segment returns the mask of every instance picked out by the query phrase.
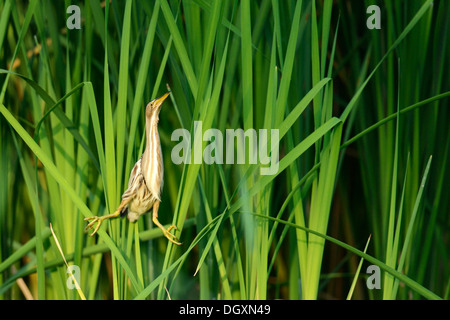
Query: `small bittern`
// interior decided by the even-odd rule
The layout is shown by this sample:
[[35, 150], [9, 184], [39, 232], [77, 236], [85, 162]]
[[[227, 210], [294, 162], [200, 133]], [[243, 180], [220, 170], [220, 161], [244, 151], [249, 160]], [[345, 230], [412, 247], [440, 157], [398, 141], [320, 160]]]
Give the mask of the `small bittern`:
[[135, 164], [129, 177], [128, 188], [123, 194], [121, 203], [114, 213], [100, 217], [96, 216], [83, 219], [87, 221], [93, 220], [86, 226], [85, 231], [92, 228], [97, 221], [97, 225], [91, 236], [95, 234], [104, 220], [120, 216], [122, 217], [127, 216], [130, 222], [134, 222], [142, 215], [153, 209], [152, 217], [153, 223], [159, 227], [163, 232], [164, 236], [173, 243], [179, 245], [181, 244], [174, 234], [169, 232], [173, 229], [177, 229], [175, 225], [170, 226], [167, 230], [158, 220], [158, 212], [161, 200], [161, 194], [163, 186], [163, 178], [164, 168], [162, 159], [161, 146], [158, 130], [159, 113], [163, 102], [171, 93], [167, 93], [161, 97], [150, 102], [146, 107], [145, 113], [146, 121], [146, 147], [141, 157]]

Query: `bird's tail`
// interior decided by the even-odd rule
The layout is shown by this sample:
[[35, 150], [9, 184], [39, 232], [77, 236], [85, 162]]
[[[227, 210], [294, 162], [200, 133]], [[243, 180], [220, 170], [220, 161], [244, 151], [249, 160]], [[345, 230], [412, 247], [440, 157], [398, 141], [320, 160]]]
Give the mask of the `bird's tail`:
[[127, 216], [128, 212], [128, 206], [126, 206], [121, 210], [120, 217], [122, 218], [126, 216]]

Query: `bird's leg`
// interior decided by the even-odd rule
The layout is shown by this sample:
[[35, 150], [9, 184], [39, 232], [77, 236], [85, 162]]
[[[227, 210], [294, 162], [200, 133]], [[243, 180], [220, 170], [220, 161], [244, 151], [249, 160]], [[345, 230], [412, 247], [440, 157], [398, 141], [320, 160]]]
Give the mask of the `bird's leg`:
[[99, 217], [95, 216], [83, 219], [87, 221], [93, 220], [86, 226], [85, 231], [86, 231], [92, 228], [97, 221], [98, 223], [93, 232], [90, 236], [93, 236], [98, 230], [102, 222], [107, 219], [114, 218], [119, 216], [123, 208], [128, 204], [131, 199], [126, 199], [128, 200], [123, 200], [115, 212], [111, 214]]
[[170, 230], [175, 229], [176, 231], [177, 227], [175, 225], [171, 225], [167, 230], [158, 220], [158, 213], [160, 202], [161, 201], [157, 200], [156, 201], [153, 206], [153, 214], [152, 219], [153, 223], [159, 227], [162, 230], [165, 237], [174, 244], [181, 245], [181, 244], [178, 239], [174, 234], [170, 233]]

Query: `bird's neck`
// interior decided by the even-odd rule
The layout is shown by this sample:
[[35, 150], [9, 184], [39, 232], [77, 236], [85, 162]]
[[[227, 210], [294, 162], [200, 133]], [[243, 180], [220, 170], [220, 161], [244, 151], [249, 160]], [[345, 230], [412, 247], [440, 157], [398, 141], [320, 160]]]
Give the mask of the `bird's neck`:
[[[151, 120], [146, 122], [146, 147], [144, 153], [149, 153], [150, 156], [154, 156], [154, 153], [157, 152], [158, 147], [159, 149], [160, 140], [158, 130], [158, 117], [159, 116], [155, 115], [150, 119]], [[152, 118], [155, 117], [157, 118]]]
[[146, 147], [141, 159], [141, 170], [148, 188], [155, 198], [160, 199], [160, 195], [163, 183], [163, 171], [162, 158], [159, 134], [158, 131], [158, 118], [154, 119], [150, 119], [153, 121], [147, 121], [146, 126]]

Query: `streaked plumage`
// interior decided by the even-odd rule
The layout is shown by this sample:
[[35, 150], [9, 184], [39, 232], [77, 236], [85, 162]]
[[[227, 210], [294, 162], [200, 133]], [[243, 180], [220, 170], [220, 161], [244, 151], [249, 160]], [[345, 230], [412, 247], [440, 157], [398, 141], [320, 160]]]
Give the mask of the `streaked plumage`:
[[161, 147], [158, 129], [159, 114], [163, 101], [168, 97], [169, 93], [167, 93], [159, 99], [152, 100], [147, 106], [145, 111], [146, 121], [146, 147], [140, 159], [137, 161], [130, 174], [128, 185], [128, 189], [123, 193], [121, 202], [115, 213], [100, 217], [94, 217], [86, 218], [87, 221], [93, 220], [87, 225], [86, 230], [92, 228], [97, 221], [98, 223], [94, 231], [91, 236], [95, 234], [103, 220], [119, 216], [127, 216], [130, 222], [134, 222], [142, 215], [153, 209], [153, 221], [163, 232], [166, 237], [172, 242], [176, 244], [180, 244], [175, 236], [169, 231], [177, 228], [173, 225], [167, 229], [158, 222], [158, 211], [161, 200], [161, 194], [163, 186], [163, 165]]
[[154, 193], [150, 191], [145, 182], [144, 176], [141, 170], [141, 157], [135, 165], [132, 171], [129, 179], [128, 188], [122, 196], [122, 201], [129, 204], [122, 208], [120, 216], [122, 217], [127, 216], [130, 222], [134, 222], [142, 215], [148, 212], [152, 207], [155, 201], [156, 200], [160, 200], [159, 196], [154, 195]]

